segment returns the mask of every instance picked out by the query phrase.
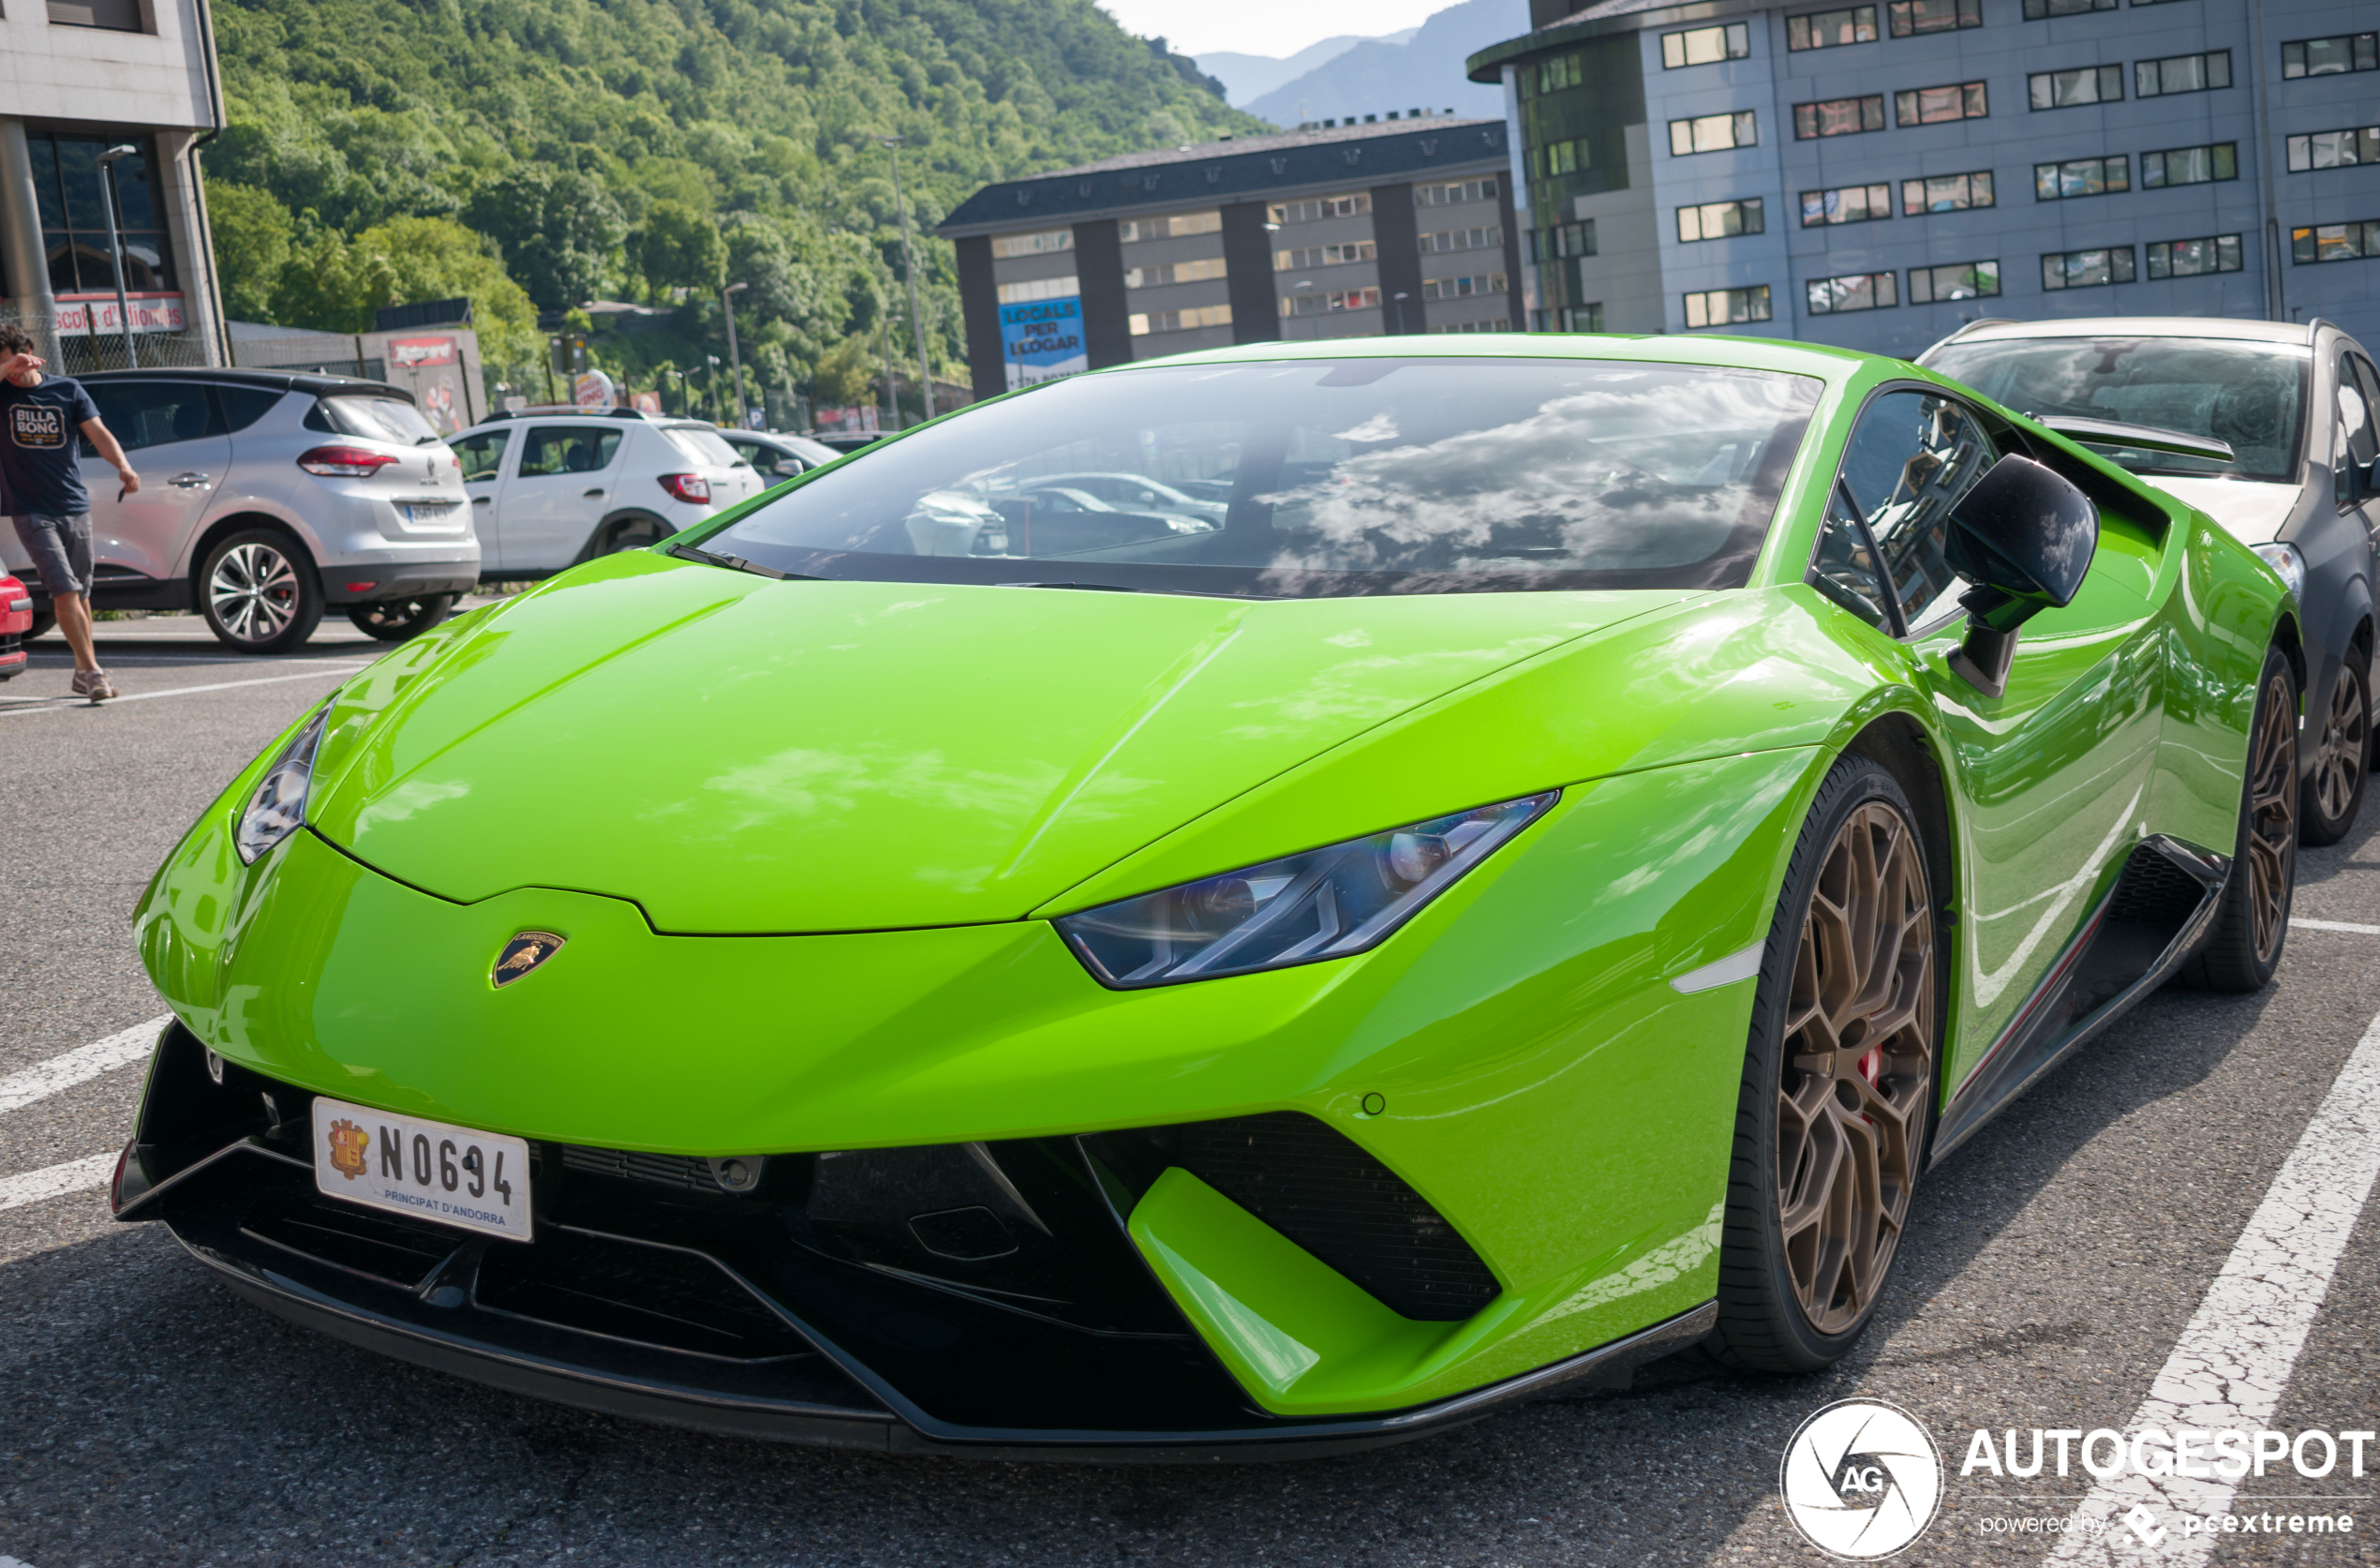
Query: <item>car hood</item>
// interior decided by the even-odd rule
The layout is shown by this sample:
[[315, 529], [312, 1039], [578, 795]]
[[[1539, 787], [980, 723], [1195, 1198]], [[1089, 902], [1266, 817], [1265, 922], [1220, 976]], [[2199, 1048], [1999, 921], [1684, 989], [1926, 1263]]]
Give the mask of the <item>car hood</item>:
[[2189, 505], [2207, 513], [2244, 544], [2254, 545], [2274, 540], [2296, 510], [2303, 487], [2297, 485], [2226, 479], [2158, 475], [2143, 477], [2143, 482], [2164, 490]]
[[[608, 558], [390, 659], [349, 683], [333, 712], [309, 818], [323, 838], [394, 878], [454, 901], [473, 902], [519, 887], [558, 888], [632, 899], [665, 933], [807, 933], [949, 925], [1017, 918], [1138, 848], [1357, 733], [1543, 650], [1687, 596], [1684, 592], [1493, 593], [1275, 601], [907, 583], [779, 580], [640, 553]], [[1348, 821], [1350, 835], [1390, 825]]]

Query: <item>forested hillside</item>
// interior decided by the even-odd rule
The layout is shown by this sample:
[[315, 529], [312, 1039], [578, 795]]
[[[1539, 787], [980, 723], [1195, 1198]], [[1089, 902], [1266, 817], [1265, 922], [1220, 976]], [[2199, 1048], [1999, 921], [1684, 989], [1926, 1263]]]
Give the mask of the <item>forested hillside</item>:
[[603, 338], [604, 362], [647, 386], [668, 361], [682, 369], [724, 348], [715, 291], [724, 280], [749, 282], [736, 308], [746, 358], [772, 386], [815, 382], [824, 401], [862, 400], [880, 317], [908, 340], [885, 136], [901, 136], [901, 178], [916, 231], [926, 328], [939, 366], [956, 372], [964, 350], [950, 249], [930, 231], [979, 184], [1111, 154], [1254, 128], [1185, 58], [1126, 34], [1088, 0], [218, 0], [215, 12], [231, 126], [206, 149], [209, 200], [233, 318], [361, 331], [379, 304], [469, 292], [493, 375], [525, 383], [542, 349], [534, 314], [603, 298], [678, 305], [670, 331]]

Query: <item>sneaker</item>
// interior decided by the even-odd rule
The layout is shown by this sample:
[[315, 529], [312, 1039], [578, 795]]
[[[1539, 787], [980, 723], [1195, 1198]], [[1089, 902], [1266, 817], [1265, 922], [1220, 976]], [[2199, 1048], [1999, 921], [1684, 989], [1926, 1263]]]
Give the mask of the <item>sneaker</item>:
[[75, 671], [71, 680], [71, 690], [74, 694], [87, 697], [94, 705], [112, 698], [118, 694], [105, 670], [88, 671]]

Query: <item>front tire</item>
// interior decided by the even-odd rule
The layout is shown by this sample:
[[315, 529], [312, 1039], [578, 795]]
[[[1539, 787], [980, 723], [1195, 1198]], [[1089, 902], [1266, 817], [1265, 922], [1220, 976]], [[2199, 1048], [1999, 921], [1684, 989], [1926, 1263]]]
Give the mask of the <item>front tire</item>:
[[237, 651], [259, 654], [280, 653], [303, 645], [317, 628], [323, 610], [323, 597], [313, 562], [290, 536], [275, 530], [260, 528], [236, 531], [217, 542], [208, 553], [200, 575], [201, 610], [216, 639]]
[[378, 601], [350, 605], [346, 611], [353, 626], [378, 640], [394, 643], [405, 641], [440, 622], [450, 611], [457, 596], [451, 594], [439, 594], [412, 598]]
[[2268, 650], [2259, 680], [2252, 722], [2239, 825], [2230, 874], [2222, 892], [2214, 923], [2183, 973], [2188, 982], [2203, 990], [2236, 993], [2254, 993], [2270, 983], [2283, 950], [2294, 895], [2295, 854], [2298, 839], [2298, 692], [2294, 670], [2277, 647]]
[[2316, 847], [2340, 843], [2353, 829], [2364, 797], [2372, 742], [2371, 660], [2360, 648], [2351, 650], [2334, 680], [2331, 698], [2320, 727], [2317, 754], [2303, 784], [2301, 840]]
[[1871, 759], [1846, 755], [1822, 784], [1792, 856], [1759, 975], [1734, 1133], [1719, 1274], [1718, 1322], [1706, 1348], [1725, 1365], [1791, 1374], [1822, 1369], [1848, 1352], [1870, 1321], [1895, 1260], [1930, 1132], [1943, 1013], [1943, 983], [1926, 857], [1910, 801], [1893, 776]]
[[649, 546], [677, 531], [658, 517], [644, 514], [632, 514], [608, 520], [599, 528], [580, 559], [584, 561], [613, 554]]

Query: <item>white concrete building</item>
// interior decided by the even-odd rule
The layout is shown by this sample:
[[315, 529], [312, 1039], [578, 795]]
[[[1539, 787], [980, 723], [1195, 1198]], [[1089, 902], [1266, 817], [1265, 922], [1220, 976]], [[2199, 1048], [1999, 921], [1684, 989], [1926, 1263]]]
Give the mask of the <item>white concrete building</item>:
[[[199, 168], [200, 147], [224, 122], [208, 0], [15, 0], [0, 12], [0, 318], [14, 319], [52, 341], [67, 371], [119, 367], [126, 362], [124, 314], [129, 314], [134, 351], [142, 365], [227, 363], [218, 291]], [[116, 233], [112, 241], [100, 157], [118, 145], [133, 149], [112, 163]]]

